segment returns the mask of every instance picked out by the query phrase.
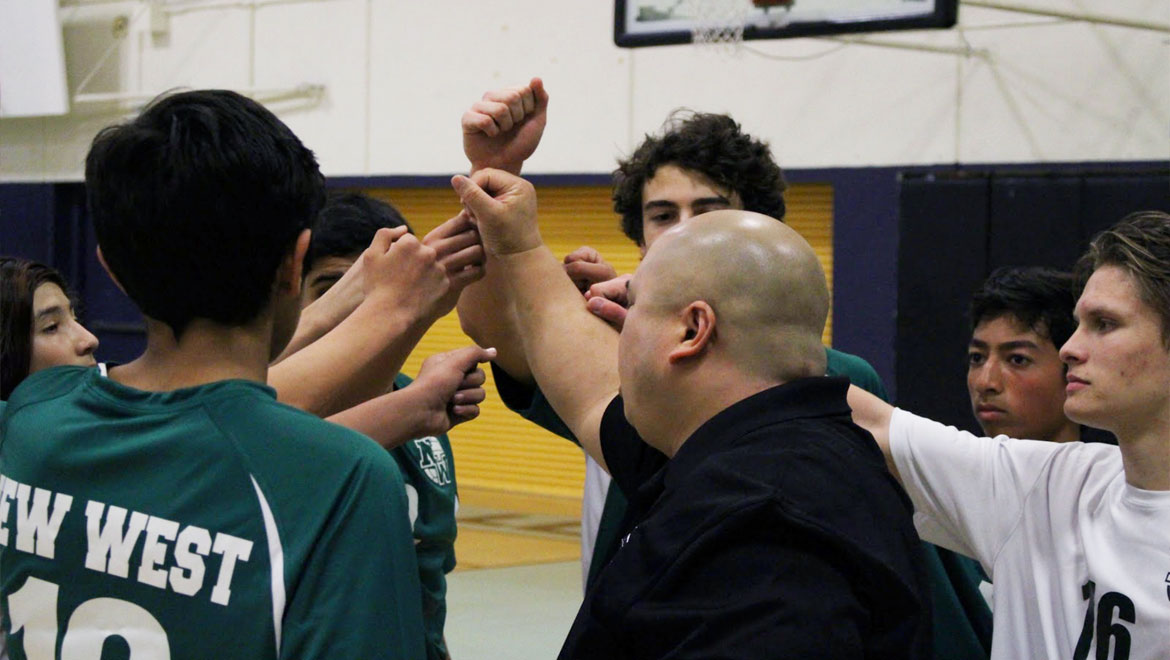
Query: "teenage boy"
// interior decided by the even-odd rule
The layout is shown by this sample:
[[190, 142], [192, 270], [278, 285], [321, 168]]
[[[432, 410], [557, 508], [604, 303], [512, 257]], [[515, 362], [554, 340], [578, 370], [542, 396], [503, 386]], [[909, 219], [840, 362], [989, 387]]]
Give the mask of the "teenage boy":
[[[249, 99], [229, 91], [194, 91], [160, 98], [130, 122], [105, 129], [95, 139], [86, 162], [87, 195], [103, 265], [147, 317], [147, 348], [142, 356], [101, 376], [95, 368], [59, 367], [34, 374], [12, 398], [0, 426], [5, 441], [0, 448], [0, 585], [11, 657], [97, 657], [109, 641], [135, 657], [206, 658], [417, 658], [425, 655], [418, 575], [401, 475], [391, 457], [370, 439], [276, 402], [274, 392], [265, 385], [268, 365], [293, 334], [300, 308], [301, 269], [311, 224], [324, 201], [324, 183], [313, 155], [276, 116]], [[388, 255], [414, 248], [410, 240], [383, 244]]]
[[[431, 660], [442, 660], [449, 657], [443, 634], [446, 614], [446, 574], [455, 568], [456, 511], [458, 502], [452, 447], [445, 431], [451, 424], [433, 427], [404, 425], [408, 428], [420, 428], [420, 435], [407, 439], [390, 450], [404, 477], [422, 589], [422, 608], [427, 640], [427, 657]], [[385, 229], [410, 228], [400, 212], [389, 204], [359, 193], [331, 192], [314, 226], [310, 245], [305, 259], [304, 282], [301, 301], [304, 308], [321, 299], [350, 271], [379, 231]], [[412, 378], [399, 371], [389, 386], [397, 395], [411, 393]], [[455, 392], [451, 405], [452, 415], [457, 407], [475, 405], [482, 397], [482, 390], [475, 399], [468, 399], [472, 392]], [[476, 381], [482, 385], [482, 371]], [[446, 354], [428, 359], [442, 359]]]
[[1108, 434], [1095, 429], [1087, 429], [1069, 419], [1064, 413], [1066, 368], [1059, 355], [1059, 350], [1077, 328], [1072, 316], [1075, 302], [1074, 280], [1071, 274], [1040, 267], [1006, 267], [995, 270], [973, 295], [970, 310], [973, 330], [968, 350], [967, 385], [973, 413], [987, 436], [1003, 435], [1056, 442], [1087, 441], [1106, 441]]
[[1170, 649], [1170, 267], [1170, 213], [1141, 211], [1096, 237], [1076, 269], [1083, 286], [1074, 312], [1078, 327], [1059, 353], [1068, 368], [1064, 412], [1073, 421], [1114, 432], [1120, 446], [980, 438], [896, 409], [859, 390], [849, 393], [855, 420], [875, 434], [891, 472], [902, 481], [915, 505], [915, 522], [922, 537], [978, 559], [995, 583], [993, 658], [1043, 658], [1163, 660]]

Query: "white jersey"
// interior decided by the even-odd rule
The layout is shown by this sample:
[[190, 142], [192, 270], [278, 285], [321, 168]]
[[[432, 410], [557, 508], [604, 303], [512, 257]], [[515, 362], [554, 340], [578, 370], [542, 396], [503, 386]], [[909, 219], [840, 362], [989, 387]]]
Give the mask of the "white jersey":
[[993, 659], [1049, 659], [1167, 660], [1170, 656], [1170, 491], [1146, 491], [1126, 484], [1119, 448], [1110, 445], [981, 438], [897, 409], [890, 424], [891, 454], [916, 509], [915, 523], [923, 539], [978, 559], [995, 584]]

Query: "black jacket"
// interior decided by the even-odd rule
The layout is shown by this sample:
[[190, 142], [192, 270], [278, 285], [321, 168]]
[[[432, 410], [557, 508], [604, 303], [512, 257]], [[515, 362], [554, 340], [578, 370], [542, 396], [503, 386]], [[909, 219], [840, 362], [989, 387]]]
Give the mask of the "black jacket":
[[587, 594], [559, 657], [564, 658], [928, 658], [931, 654], [929, 592], [909, 500], [888, 471], [872, 436], [852, 423], [845, 399], [846, 379], [808, 378], [772, 388], [734, 404], [700, 427], [671, 460], [642, 442], [625, 418], [620, 396], [608, 408], [601, 426], [602, 447], [612, 475], [631, 500], [624, 544]]

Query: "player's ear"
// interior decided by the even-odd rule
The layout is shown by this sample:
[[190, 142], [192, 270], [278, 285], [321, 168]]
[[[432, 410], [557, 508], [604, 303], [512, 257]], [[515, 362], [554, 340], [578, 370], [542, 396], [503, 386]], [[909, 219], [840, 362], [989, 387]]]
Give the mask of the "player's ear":
[[299, 295], [302, 283], [302, 275], [305, 256], [310, 243], [311, 233], [310, 229], [304, 229], [298, 236], [291, 250], [287, 253], [282, 261], [277, 273], [276, 288], [279, 292], [295, 295]]
[[671, 364], [684, 360], [701, 356], [714, 340], [716, 327], [716, 319], [714, 309], [704, 301], [695, 301], [686, 306], [681, 313], [683, 328], [682, 338], [676, 346], [668, 355], [668, 359]]

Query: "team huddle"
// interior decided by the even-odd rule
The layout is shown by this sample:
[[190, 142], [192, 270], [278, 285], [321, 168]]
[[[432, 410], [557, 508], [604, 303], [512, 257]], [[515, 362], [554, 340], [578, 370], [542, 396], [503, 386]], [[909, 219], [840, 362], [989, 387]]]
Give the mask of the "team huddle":
[[[583, 534], [584, 599], [561, 649], [561, 658], [1076, 658], [1152, 660], [1170, 657], [1170, 213], [1134, 213], [1095, 238], [1072, 274], [1025, 268], [996, 271], [973, 300], [968, 386], [983, 438], [893, 408], [869, 363], [821, 344], [830, 304], [825, 274], [809, 242], [783, 223], [785, 183], [769, 149], [725, 115], [679, 114], [617, 166], [613, 205], [643, 258], [634, 274], [619, 274], [592, 248], [556, 256], [541, 239], [536, 189], [519, 174], [543, 136], [549, 99], [540, 79], [487, 93], [460, 121], [471, 172], [451, 179], [459, 214], [420, 238], [393, 206], [360, 194], [328, 191], [313, 154], [271, 111], [231, 91], [191, 91], [161, 97], [130, 121], [99, 132], [86, 159], [86, 196], [101, 264], [146, 318], [147, 340], [143, 355], [125, 364], [96, 362], [97, 339], [76, 320], [66, 281], [49, 266], [0, 256], [0, 590], [4, 652], [11, 658], [147, 657], [152, 658], [450, 658], [445, 638], [446, 576], [455, 566], [457, 489], [449, 429], [478, 417], [488, 362], [507, 407], [582, 447], [588, 459]], [[429, 357], [412, 381], [400, 369], [428, 327], [454, 309], [474, 345]]]

